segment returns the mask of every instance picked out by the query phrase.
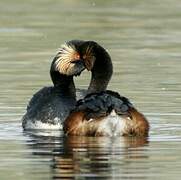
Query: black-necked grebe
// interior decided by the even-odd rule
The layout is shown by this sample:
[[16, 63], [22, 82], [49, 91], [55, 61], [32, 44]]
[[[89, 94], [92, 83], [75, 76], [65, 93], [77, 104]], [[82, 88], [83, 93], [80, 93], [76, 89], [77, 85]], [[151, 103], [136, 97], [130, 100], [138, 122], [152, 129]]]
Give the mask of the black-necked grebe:
[[66, 118], [70, 111], [75, 105], [76, 101], [75, 86], [73, 80], [73, 76], [79, 75], [85, 68], [85, 64], [78, 54], [75, 50], [80, 43], [79, 41], [70, 41], [65, 43], [59, 51], [53, 60], [50, 70], [51, 79], [52, 79], [54, 86], [50, 87], [45, 87], [40, 90], [36, 93], [34, 95], [30, 101], [27, 107], [27, 113], [23, 116], [22, 121], [22, 125], [24, 129], [58, 129], [62, 127], [62, 121]]
[[69, 116], [66, 120], [64, 124], [64, 130], [66, 134], [71, 135], [111, 135], [129, 135], [144, 136], [148, 135], [149, 128], [149, 124], [144, 115], [137, 111], [131, 104], [127, 98], [121, 96], [117, 93], [111, 91], [101, 92], [106, 90], [109, 81], [112, 75], [112, 66], [111, 59], [108, 53], [100, 46], [94, 42], [90, 42], [90, 54], [93, 54], [95, 58], [90, 59], [89, 64], [91, 64], [92, 78], [87, 93], [89, 95], [79, 102], [73, 112]]
[[50, 71], [51, 78], [53, 82], [54, 86], [52, 87], [45, 87], [36, 93], [30, 101], [26, 113], [23, 117], [23, 121], [22, 125], [24, 129], [59, 129], [62, 127], [62, 123], [69, 114], [70, 111], [74, 108], [76, 103], [75, 86], [73, 80], [73, 76], [79, 75], [85, 68], [92, 71], [91, 81], [87, 92], [84, 90], [78, 91], [82, 93], [85, 92], [87, 93], [98, 92], [106, 89], [107, 86], [112, 74], [112, 63], [109, 55], [106, 50], [96, 43], [97, 42], [91, 41], [73, 40], [64, 44], [57, 54], [53, 60]]
[[69, 135], [100, 136], [148, 136], [149, 128], [149, 124], [147, 120], [144, 115], [137, 111], [127, 98], [121, 96], [117, 93], [112, 91], [105, 91], [97, 93], [92, 93], [88, 95], [83, 99], [78, 101], [76, 107], [70, 114], [64, 123], [64, 130], [65, 134]]

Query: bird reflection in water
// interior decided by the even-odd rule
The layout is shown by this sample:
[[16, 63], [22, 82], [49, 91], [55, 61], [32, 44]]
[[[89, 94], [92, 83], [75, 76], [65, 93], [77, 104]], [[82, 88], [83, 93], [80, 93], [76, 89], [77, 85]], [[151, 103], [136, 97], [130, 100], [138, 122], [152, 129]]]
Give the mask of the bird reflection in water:
[[[55, 148], [53, 154], [53, 168], [54, 172], [53, 178], [57, 179], [62, 178], [70, 179], [75, 178], [89, 179], [102, 178], [106, 179], [123, 178], [137, 178], [137, 177], [144, 179], [144, 175], [139, 174], [136, 173], [145, 172], [146, 167], [139, 166], [139, 162], [146, 160], [148, 158], [146, 154], [145, 149], [148, 144], [147, 138], [129, 137], [119, 137], [115, 138], [105, 137], [85, 137], [71, 136], [69, 137], [65, 137], [63, 141], [64, 141], [62, 148]], [[134, 174], [138, 174], [135, 177]]]
[[149, 172], [149, 168], [145, 165], [148, 159], [147, 150], [148, 142], [147, 138], [143, 137], [113, 137], [115, 138], [107, 137], [95, 137], [73, 136], [66, 137], [61, 134], [60, 131], [56, 132], [48, 131], [30, 131], [23, 134], [29, 137], [27, 144], [28, 148], [32, 151], [33, 156], [40, 160], [45, 166], [45, 162], [50, 168], [50, 173], [53, 179], [94, 179], [98, 178], [111, 179], [125, 179], [129, 178], [138, 179], [145, 179], [148, 177], [145, 176], [147, 171]]
[[24, 135], [29, 137], [28, 143], [26, 143], [32, 152], [33, 155], [41, 161], [45, 165], [50, 166], [50, 172], [53, 179], [94, 179], [98, 178], [111, 179], [125, 179], [129, 178], [138, 179], [146, 179], [146, 172], [149, 171], [149, 163], [147, 167], [145, 162], [148, 162], [148, 152], [147, 154], [148, 139], [145, 137], [113, 137], [115, 138], [107, 137], [95, 137], [73, 136], [66, 137], [61, 134], [60, 131], [56, 132], [50, 131], [29, 131], [24, 133]]

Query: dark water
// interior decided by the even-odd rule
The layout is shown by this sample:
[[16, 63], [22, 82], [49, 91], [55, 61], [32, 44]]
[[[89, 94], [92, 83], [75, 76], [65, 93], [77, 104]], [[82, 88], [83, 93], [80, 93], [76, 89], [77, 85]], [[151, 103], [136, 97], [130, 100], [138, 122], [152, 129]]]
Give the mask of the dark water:
[[[27, 1], [15, 0], [1, 0], [0, 5], [0, 131], [0, 179], [57, 179], [62, 178], [73, 179], [161, 179], [180, 179], [181, 161], [181, 98], [180, 94], [181, 84], [180, 80], [181, 70], [181, 2], [177, 0], [158, 0], [148, 1], [144, 0], [136, 1], [132, 0], [114, 1], [108, 1], [102, 0], [98, 1], [68, 0], [70, 1], [42, 0], [38, 1], [32, 0]], [[21, 118], [24, 112], [28, 101], [37, 90], [44, 86], [51, 85], [49, 74], [50, 63], [57, 50], [63, 42], [72, 39], [89, 39], [97, 41], [110, 52], [114, 66], [114, 74], [108, 88], [119, 92], [123, 95], [129, 97], [136, 107], [146, 115], [151, 125], [150, 135], [147, 139], [137, 138], [113, 138], [103, 137], [99, 138], [89, 137], [64, 137], [62, 132], [41, 131], [37, 132], [23, 132], [21, 126]], [[89, 81], [90, 75], [85, 72], [76, 81], [77, 88], [85, 88]]]

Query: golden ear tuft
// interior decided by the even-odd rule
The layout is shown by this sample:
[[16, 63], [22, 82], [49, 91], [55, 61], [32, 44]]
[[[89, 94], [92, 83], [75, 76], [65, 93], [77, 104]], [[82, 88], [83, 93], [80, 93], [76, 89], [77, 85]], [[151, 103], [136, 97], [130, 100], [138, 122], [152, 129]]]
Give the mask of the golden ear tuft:
[[73, 62], [76, 61], [80, 59], [80, 57], [79, 53], [78, 53], [73, 45], [70, 45], [65, 43], [64, 46], [63, 44], [57, 55], [57, 60], [55, 61], [56, 69], [61, 73], [69, 75], [69, 73], [71, 70], [72, 66], [70, 65], [72, 61]]
[[92, 48], [94, 47], [88, 46], [86, 50], [84, 56], [83, 54], [83, 58], [85, 63], [86, 68], [88, 71], [92, 70], [93, 67], [96, 59], [92, 51]]

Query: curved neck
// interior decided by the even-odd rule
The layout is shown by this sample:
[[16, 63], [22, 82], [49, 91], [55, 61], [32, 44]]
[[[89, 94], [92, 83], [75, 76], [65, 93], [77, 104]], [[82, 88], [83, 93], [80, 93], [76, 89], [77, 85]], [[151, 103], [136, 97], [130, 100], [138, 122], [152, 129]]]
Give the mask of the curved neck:
[[106, 90], [106, 89], [111, 78], [113, 72], [113, 68], [110, 56], [109, 55], [104, 48], [103, 48], [97, 44], [95, 48], [95, 52], [96, 58], [92, 71], [91, 81], [88, 88], [88, 92], [86, 93], [91, 93], [98, 92]]
[[75, 92], [75, 90], [76, 92], [74, 83], [73, 78], [73, 76], [68, 76], [61, 74], [57, 71], [54, 71], [52, 68], [50, 71], [50, 75], [53, 82], [55, 88], [62, 93], [64, 94], [62, 95], [67, 95], [73, 97], [77, 96], [76, 95]]

